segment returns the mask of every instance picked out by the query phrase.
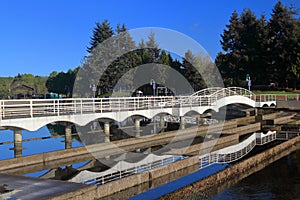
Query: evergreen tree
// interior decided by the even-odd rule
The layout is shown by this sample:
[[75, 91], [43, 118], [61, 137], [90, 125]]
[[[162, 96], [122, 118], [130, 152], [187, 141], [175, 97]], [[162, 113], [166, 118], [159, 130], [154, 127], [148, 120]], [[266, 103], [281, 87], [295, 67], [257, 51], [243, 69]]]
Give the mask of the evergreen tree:
[[93, 31], [93, 36], [91, 38], [90, 45], [91, 46], [87, 48], [87, 50], [90, 54], [94, 48], [100, 43], [101, 43], [105, 40], [109, 38], [113, 35], [113, 30], [108, 21], [109, 20], [104, 20], [102, 23], [98, 22], [97, 21], [96, 26]]
[[256, 31], [254, 36], [255, 38], [255, 42], [256, 44], [254, 57], [255, 61], [251, 67], [251, 69], [248, 73], [252, 73], [251, 79], [252, 77], [254, 84], [259, 85], [259, 84], [266, 85], [270, 84], [271, 78], [271, 74], [267, 73], [267, 71], [269, 67], [268, 61], [268, 57], [270, 54], [268, 47], [268, 33], [267, 22], [265, 18], [265, 15], [262, 15], [260, 19], [257, 20], [256, 27]]
[[234, 11], [225, 30], [221, 36], [221, 43], [223, 51], [218, 54], [215, 61], [224, 79], [226, 85], [243, 85], [246, 83], [244, 79], [246, 74], [250, 74], [254, 84], [270, 84], [270, 82], [277, 82], [282, 87], [288, 87], [288, 80], [293, 78], [295, 86], [296, 81], [299, 77], [298, 57], [299, 53], [299, 48], [298, 44], [299, 38], [299, 33], [297, 19], [293, 16], [296, 14], [295, 9], [284, 7], [280, 1], [274, 6], [270, 21], [268, 23], [263, 14], [259, 20], [250, 9], [244, 10], [240, 16]]
[[152, 32], [151, 32], [148, 38], [148, 41], [146, 42], [147, 46], [147, 50], [149, 54], [150, 57], [150, 61], [148, 62], [154, 63], [158, 63], [159, 59], [159, 55], [160, 51], [158, 45], [155, 40], [155, 34]]
[[294, 76], [298, 74], [293, 68], [293, 63], [295, 63], [297, 50], [297, 28], [296, 21], [293, 15], [296, 12], [286, 7], [280, 1], [274, 6], [270, 20], [268, 24], [269, 30], [269, 41], [270, 55], [269, 60], [270, 66], [269, 73], [274, 73], [274, 81], [278, 82], [281, 87], [288, 87], [289, 72], [295, 72]]
[[205, 66], [201, 65], [203, 64], [201, 58], [202, 60], [201, 56], [194, 56], [191, 50], [188, 50], [185, 54], [185, 56], [182, 61], [183, 73], [182, 73], [191, 85], [195, 92], [202, 89], [206, 87], [206, 86], [199, 72], [201, 72], [201, 73], [205, 71]]
[[219, 53], [216, 59], [216, 63], [220, 70], [226, 78], [230, 78], [227, 80], [230, 85], [240, 85], [240, 82], [241, 74], [244, 71], [240, 64], [241, 60], [241, 49], [240, 40], [241, 36], [240, 33], [243, 26], [241, 22], [237, 12], [235, 10], [232, 14], [228, 25], [227, 23], [226, 28], [221, 36], [222, 40], [220, 41], [223, 49], [224, 53]]

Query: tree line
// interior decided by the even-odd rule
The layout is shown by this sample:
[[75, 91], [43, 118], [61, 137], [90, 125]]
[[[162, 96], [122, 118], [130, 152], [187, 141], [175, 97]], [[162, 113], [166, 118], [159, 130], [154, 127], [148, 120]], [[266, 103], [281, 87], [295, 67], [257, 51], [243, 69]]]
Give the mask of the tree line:
[[225, 84], [229, 86], [231, 85], [238, 86], [245, 85], [246, 74], [249, 74], [254, 85], [273, 85], [282, 88], [296, 88], [299, 83], [300, 71], [300, 20], [297, 16], [297, 10], [291, 5], [290, 7], [284, 6], [279, 0], [272, 10], [271, 16], [268, 21], [264, 15], [257, 17], [250, 9], [246, 9], [239, 15], [235, 10], [232, 14], [226, 28], [221, 36], [222, 51], [216, 57], [215, 62], [219, 69], [223, 77]]
[[26, 96], [34, 94], [44, 94], [48, 92], [46, 85], [47, 77], [37, 76], [35, 76], [31, 74], [18, 74], [17, 76], [13, 77], [0, 77], [0, 98], [6, 99], [9, 98], [16, 98], [17, 94], [18, 96], [20, 92], [24, 93], [21, 95]]
[[[194, 90], [199, 90], [205, 88], [206, 84], [201, 77], [200, 73], [194, 68], [197, 66], [203, 69], [203, 73], [209, 71], [208, 68], [213, 68], [209, 66], [210, 57], [203, 55], [194, 55], [189, 49], [185, 54], [184, 58], [180, 61], [169, 52], [160, 48], [156, 42], [154, 33], [150, 33], [146, 41], [142, 39], [137, 45], [129, 33], [125, 25], [117, 25], [115, 32], [107, 19], [102, 22], [97, 22], [91, 38], [90, 46], [86, 48], [89, 54], [85, 59], [85, 63], [81, 66], [80, 73], [76, 75], [79, 83], [77, 81], [77, 91], [90, 91], [92, 85], [96, 85], [97, 91], [92, 95], [100, 96], [109, 92], [112, 88], [116, 88], [116, 84], [123, 80], [123, 88], [118, 88], [125, 90], [139, 89], [148, 94], [152, 94], [152, 90], [149, 82], [143, 85], [137, 84], [142, 82], [139, 78], [138, 74], [151, 74], [152, 79], [159, 80], [160, 85], [165, 85], [167, 83], [177, 82], [170, 75], [170, 69], [178, 72], [189, 82]], [[136, 66], [142, 66], [150, 63], [157, 64], [146, 68], [139, 68]], [[111, 55], [113, 58], [110, 63], [106, 63]], [[78, 96], [88, 96], [83, 93]], [[115, 57], [110, 54], [119, 55]], [[168, 65], [170, 68], [163, 67]], [[108, 65], [105, 68], [100, 67]], [[88, 83], [84, 82], [89, 79]]]

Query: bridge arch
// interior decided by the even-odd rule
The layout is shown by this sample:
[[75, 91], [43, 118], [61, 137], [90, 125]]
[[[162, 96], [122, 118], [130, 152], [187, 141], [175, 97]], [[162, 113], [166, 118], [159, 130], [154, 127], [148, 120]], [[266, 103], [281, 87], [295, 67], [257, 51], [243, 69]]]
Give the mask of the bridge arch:
[[238, 95], [234, 95], [236, 96], [230, 96], [224, 97], [218, 100], [214, 103], [213, 107], [215, 110], [219, 110], [221, 107], [226, 106], [232, 104], [242, 104], [247, 105], [251, 107], [255, 107], [255, 101], [246, 97]]

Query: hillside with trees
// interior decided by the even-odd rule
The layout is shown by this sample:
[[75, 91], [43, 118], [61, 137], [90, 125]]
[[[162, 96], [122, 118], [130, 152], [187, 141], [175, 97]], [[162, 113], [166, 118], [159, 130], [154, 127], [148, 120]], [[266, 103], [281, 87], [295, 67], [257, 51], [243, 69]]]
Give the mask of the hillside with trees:
[[23, 98], [28, 97], [33, 95], [31, 94], [44, 94], [48, 92], [47, 88], [46, 87], [46, 82], [48, 78], [46, 77], [39, 76], [35, 76], [31, 74], [18, 74], [17, 76], [13, 77], [0, 77], [0, 98], [5, 98], [3, 99], [12, 98], [16, 98], [18, 94], [19, 95], [22, 95]]

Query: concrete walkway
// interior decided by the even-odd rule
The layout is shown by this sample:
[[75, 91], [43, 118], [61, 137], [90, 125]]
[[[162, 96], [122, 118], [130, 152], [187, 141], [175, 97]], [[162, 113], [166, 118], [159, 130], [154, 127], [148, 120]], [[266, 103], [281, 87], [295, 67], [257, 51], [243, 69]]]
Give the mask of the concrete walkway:
[[88, 186], [82, 184], [66, 182], [61, 181], [53, 180], [38, 179], [29, 177], [17, 176], [2, 174], [0, 174], [0, 185], [5, 185], [5, 189], [10, 191], [0, 195], [0, 199], [16, 199], [21, 200], [48, 199], [65, 193], [69, 193], [76, 190], [82, 189]]

